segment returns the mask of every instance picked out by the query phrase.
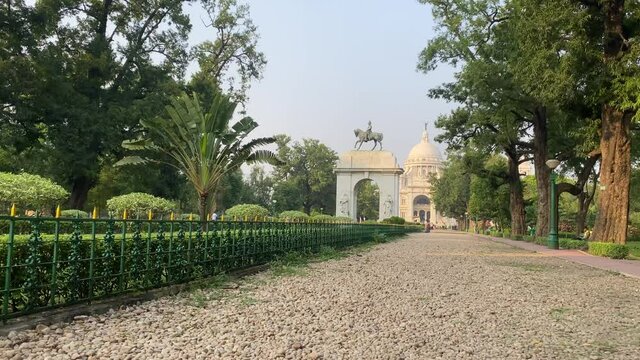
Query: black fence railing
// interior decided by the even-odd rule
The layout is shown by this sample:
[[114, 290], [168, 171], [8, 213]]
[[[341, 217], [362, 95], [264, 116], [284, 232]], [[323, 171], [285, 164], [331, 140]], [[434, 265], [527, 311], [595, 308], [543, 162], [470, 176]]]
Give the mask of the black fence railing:
[[378, 234], [387, 236], [419, 231], [421, 227], [374, 224], [302, 222], [219, 221], [202, 223], [198, 221], [33, 218], [0, 217], [0, 266], [4, 285], [2, 295], [2, 320], [50, 308], [78, 303], [89, 303], [94, 300], [134, 291], [145, 290], [193, 280], [266, 263], [273, 260], [279, 255], [292, 251], [318, 251], [322, 246], [345, 247], [368, 241]]

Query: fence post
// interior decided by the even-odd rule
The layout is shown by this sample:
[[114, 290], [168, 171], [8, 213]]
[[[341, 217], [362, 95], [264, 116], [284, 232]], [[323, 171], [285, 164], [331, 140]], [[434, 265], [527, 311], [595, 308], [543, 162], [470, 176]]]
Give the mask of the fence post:
[[119, 280], [119, 286], [120, 292], [124, 292], [124, 253], [126, 237], [127, 223], [126, 216], [124, 216], [123, 223], [121, 243], [120, 250], [120, 258], [119, 271], [120, 275]]
[[11, 280], [12, 254], [14, 242], [14, 224], [15, 220], [12, 216], [9, 220], [9, 237], [7, 246], [7, 250], [5, 268], [5, 281], [4, 286], [3, 309], [3, 323], [7, 324], [6, 323], [8, 315], [8, 308], [9, 300], [11, 285]]
[[[58, 252], [59, 232], [60, 222], [57, 217], [55, 221], [54, 232], [54, 238], [52, 259], [51, 274], [51, 294], [50, 305], [55, 305], [55, 298], [57, 290], [57, 274]], [[57, 210], [59, 212], [59, 206]]]

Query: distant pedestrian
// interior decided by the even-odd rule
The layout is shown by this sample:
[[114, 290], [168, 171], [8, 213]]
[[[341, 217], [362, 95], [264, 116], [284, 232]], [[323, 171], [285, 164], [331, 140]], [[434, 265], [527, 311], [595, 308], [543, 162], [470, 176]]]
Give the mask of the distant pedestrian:
[[212, 215], [211, 220], [213, 221], [217, 221], [218, 216], [216, 212], [215, 211]]
[[425, 228], [424, 232], [427, 233], [429, 233], [431, 230], [431, 225], [429, 221], [426, 221], [425, 224]]

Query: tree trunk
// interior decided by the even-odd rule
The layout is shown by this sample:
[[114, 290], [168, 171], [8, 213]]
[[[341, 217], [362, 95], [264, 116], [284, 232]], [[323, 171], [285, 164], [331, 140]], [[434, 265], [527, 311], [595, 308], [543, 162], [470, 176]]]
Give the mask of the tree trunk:
[[587, 189], [587, 191], [583, 191], [578, 197], [579, 205], [579, 210], [576, 216], [576, 232], [578, 236], [581, 236], [584, 232], [586, 225], [586, 219], [590, 205], [594, 198], [597, 185], [598, 185], [598, 175], [594, 170], [593, 175], [593, 186], [590, 193]]
[[522, 184], [520, 180], [518, 166], [518, 161], [509, 156], [508, 166], [509, 168], [510, 203], [511, 223], [511, 235], [525, 235], [525, 208], [523, 194]]
[[88, 196], [89, 191], [93, 185], [93, 181], [85, 176], [81, 176], [74, 179], [72, 183], [72, 189], [69, 201], [69, 208], [83, 210]]
[[200, 221], [203, 223], [207, 221], [208, 219], [207, 213], [208, 199], [209, 195], [208, 193], [204, 193], [199, 195], [199, 211]]
[[537, 205], [536, 236], [540, 237], [548, 235], [549, 231], [550, 187], [550, 170], [546, 164], [548, 153], [548, 141], [547, 137], [548, 133], [546, 108], [540, 107], [535, 110], [534, 123], [534, 136], [533, 140], [534, 146], [534, 161], [536, 184], [538, 196]]
[[[625, 244], [627, 237], [629, 209], [629, 192], [631, 167], [630, 124], [633, 113], [625, 112], [606, 101], [602, 109], [602, 123], [600, 147], [602, 156], [600, 173], [601, 191], [597, 201], [598, 213], [591, 238], [597, 241], [620, 243]], [[623, 54], [628, 51], [628, 46], [624, 43], [625, 39], [623, 24], [625, 14], [624, 5], [624, 0], [610, 0], [602, 3], [602, 9], [604, 13], [604, 65], [613, 66], [619, 61]], [[609, 86], [608, 91], [613, 91]]]
[[631, 170], [631, 163], [630, 128], [631, 114], [622, 112], [609, 105], [605, 105], [603, 110], [602, 123], [602, 133], [600, 145], [602, 156], [600, 170], [600, 192], [597, 203], [598, 211], [592, 235], [592, 239], [603, 242], [626, 243], [628, 227], [629, 207], [629, 194]]

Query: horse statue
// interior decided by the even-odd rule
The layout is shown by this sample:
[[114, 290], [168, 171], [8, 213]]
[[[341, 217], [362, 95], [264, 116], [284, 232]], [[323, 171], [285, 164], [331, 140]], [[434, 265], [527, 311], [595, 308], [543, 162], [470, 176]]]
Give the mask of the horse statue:
[[374, 147], [370, 150], [374, 150], [379, 143], [380, 147], [380, 150], [382, 150], [382, 146], [383, 134], [381, 133], [364, 131], [360, 129], [354, 129], [354, 133], [358, 140], [355, 142], [354, 148], [360, 149], [363, 143], [367, 142], [374, 141]]

